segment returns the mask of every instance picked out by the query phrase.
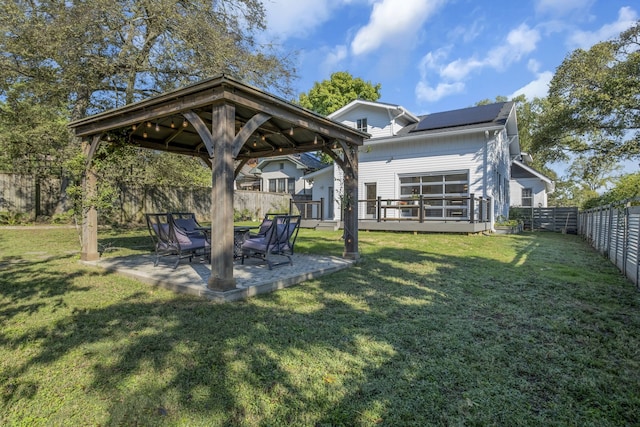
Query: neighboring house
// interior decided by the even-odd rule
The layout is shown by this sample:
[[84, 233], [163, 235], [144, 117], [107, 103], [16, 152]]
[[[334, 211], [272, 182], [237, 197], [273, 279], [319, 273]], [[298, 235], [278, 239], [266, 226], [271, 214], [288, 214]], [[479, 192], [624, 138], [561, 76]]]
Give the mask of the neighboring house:
[[[356, 100], [330, 115], [329, 118], [367, 132], [372, 135], [359, 150], [359, 199], [412, 199], [421, 195], [425, 197], [443, 197], [443, 200], [431, 202], [425, 214], [428, 220], [459, 220], [469, 216], [467, 203], [459, 201], [445, 201], [444, 198], [491, 198], [493, 206], [493, 217], [508, 216], [510, 201], [509, 186], [512, 160], [520, 156], [515, 104], [511, 101], [425, 115], [418, 117], [396, 105]], [[339, 219], [342, 181], [340, 168], [331, 167], [305, 176], [313, 182], [313, 200], [324, 199], [324, 219]], [[362, 219], [375, 219], [376, 209], [373, 203], [360, 203], [358, 216]], [[396, 212], [399, 218], [407, 214], [400, 210]]]
[[252, 172], [257, 164], [257, 159], [252, 162], [249, 162], [242, 167], [235, 180], [235, 188], [240, 190], [261, 191], [261, 177]]
[[307, 174], [327, 166], [312, 154], [308, 153], [301, 153], [301, 154], [277, 156], [261, 159], [255, 167], [249, 172], [259, 178], [261, 191], [277, 193], [288, 193], [297, 198], [302, 199], [311, 199], [311, 183], [302, 178]]
[[511, 168], [510, 196], [511, 200], [511, 206], [516, 207], [547, 207], [547, 196], [555, 191], [555, 183], [549, 178], [527, 165], [523, 161], [513, 160]]

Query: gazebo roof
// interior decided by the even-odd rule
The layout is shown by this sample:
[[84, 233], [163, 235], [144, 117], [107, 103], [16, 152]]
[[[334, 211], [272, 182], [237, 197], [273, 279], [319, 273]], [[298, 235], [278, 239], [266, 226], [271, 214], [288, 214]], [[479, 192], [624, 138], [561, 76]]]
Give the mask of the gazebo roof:
[[[208, 282], [211, 289], [226, 291], [236, 289], [233, 274], [234, 237], [233, 220], [233, 179], [251, 158], [271, 157], [319, 150], [332, 157], [344, 172], [346, 200], [344, 207], [344, 257], [358, 259], [357, 212], [357, 149], [369, 135], [349, 127], [223, 75], [221, 75], [180, 89], [70, 123], [70, 127], [83, 141], [83, 150], [86, 156], [84, 191], [89, 196], [95, 193], [97, 177], [91, 169], [92, 158], [102, 140], [116, 140], [144, 148], [197, 156], [209, 164], [212, 174], [210, 251], [211, 255], [211, 275]], [[90, 205], [84, 214], [81, 259], [87, 261], [97, 259], [97, 209]], [[340, 154], [333, 149], [343, 150]]]
[[369, 135], [332, 120], [224, 75], [220, 75], [170, 92], [72, 122], [69, 126], [75, 131], [76, 136], [86, 138], [102, 134], [102, 140], [122, 138], [135, 145], [145, 148], [209, 158], [213, 156], [213, 144], [207, 145], [194, 123], [199, 123], [210, 131], [213, 127], [212, 106], [224, 103], [233, 105], [235, 110], [235, 132], [242, 147], [238, 147], [237, 160], [321, 150], [322, 146], [331, 147], [336, 139], [353, 145], [360, 145]]

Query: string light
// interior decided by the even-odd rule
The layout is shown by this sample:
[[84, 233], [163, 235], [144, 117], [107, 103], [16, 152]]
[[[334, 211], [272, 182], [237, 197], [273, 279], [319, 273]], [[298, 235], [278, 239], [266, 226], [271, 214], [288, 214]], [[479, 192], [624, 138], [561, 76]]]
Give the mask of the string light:
[[160, 128], [158, 122], [156, 122], [155, 129], [156, 132], [159, 132], [160, 130]]
[[188, 123], [186, 119], [184, 119], [182, 125], [185, 129], [188, 125]]
[[318, 138], [316, 134], [314, 137], [314, 145], [317, 145], [318, 142]]
[[144, 132], [143, 133], [143, 138], [147, 138], [148, 135], [146, 131]]
[[132, 130], [135, 131], [137, 128], [136, 124], [133, 124], [132, 126]]
[[289, 131], [289, 135], [292, 136], [293, 136], [294, 132], [293, 127], [291, 127]]
[[147, 125], [147, 128], [151, 128], [152, 126], [151, 122], [149, 120], [146, 125]]
[[175, 124], [173, 118], [171, 121], [170, 127], [173, 129], [175, 128]]

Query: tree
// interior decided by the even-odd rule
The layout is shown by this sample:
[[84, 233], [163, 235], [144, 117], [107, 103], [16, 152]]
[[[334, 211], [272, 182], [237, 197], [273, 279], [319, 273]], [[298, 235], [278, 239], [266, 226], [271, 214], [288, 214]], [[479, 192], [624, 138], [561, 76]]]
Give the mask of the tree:
[[[65, 130], [66, 123], [104, 110], [117, 107], [218, 74], [224, 73], [287, 97], [292, 97], [291, 81], [295, 76], [291, 58], [277, 54], [272, 47], [259, 45], [254, 38], [256, 34], [265, 29], [264, 10], [260, 0], [83, 0], [60, 1], [56, 0], [0, 0], [0, 78], [0, 153], [0, 164], [15, 171], [18, 165], [36, 165], [42, 159], [61, 167], [68, 158], [74, 161], [80, 147]], [[114, 156], [101, 164], [105, 176], [110, 176], [108, 170], [139, 170], [150, 165], [148, 157], [128, 152], [120, 157]], [[152, 162], [160, 160], [156, 167], [175, 164], [170, 155], [153, 156]], [[155, 177], [169, 176], [175, 169], [168, 169]], [[192, 159], [187, 159], [193, 168], [201, 167]]]
[[188, 2], [177, 0], [95, 0], [62, 2], [55, 0], [27, 1], [1, 0], [3, 13], [0, 17], [0, 69], [3, 77], [0, 81], [0, 95], [17, 82], [28, 82], [31, 92], [49, 94], [65, 99], [74, 119], [109, 108], [121, 106], [156, 93], [160, 93], [215, 74], [226, 73], [259, 86], [287, 95], [291, 94], [290, 82], [294, 76], [289, 58], [275, 55], [270, 48], [257, 45], [254, 35], [265, 28], [263, 6], [259, 0], [192, 0]]
[[359, 99], [371, 101], [377, 101], [380, 97], [381, 84], [373, 84], [360, 78], [354, 78], [347, 72], [341, 71], [332, 74], [329, 80], [325, 80], [321, 82], [315, 82], [313, 86], [308, 93], [302, 93], [299, 97], [299, 104], [303, 107], [314, 111], [323, 115], [329, 115], [354, 100]]
[[614, 186], [608, 191], [601, 196], [589, 201], [589, 203], [584, 207], [594, 207], [619, 202], [630, 199], [636, 199], [640, 198], [640, 172], [628, 174], [623, 175], [614, 181]]
[[598, 43], [588, 50], [576, 49], [564, 60], [551, 81], [548, 100], [535, 131], [533, 145], [536, 150], [544, 150], [555, 160], [565, 160], [568, 154], [579, 155], [591, 162], [594, 167], [607, 167], [608, 162], [640, 158], [640, 71], [640, 21], [614, 40]]

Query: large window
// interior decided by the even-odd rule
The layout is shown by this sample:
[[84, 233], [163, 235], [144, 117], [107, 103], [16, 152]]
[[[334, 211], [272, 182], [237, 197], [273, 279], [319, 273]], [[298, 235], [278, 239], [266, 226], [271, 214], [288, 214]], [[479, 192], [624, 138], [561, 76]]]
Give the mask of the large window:
[[533, 196], [532, 189], [530, 188], [522, 188], [522, 198], [521, 202], [522, 206], [531, 207], [533, 202]]
[[295, 178], [276, 178], [274, 179], [269, 179], [269, 192], [280, 193], [286, 193], [295, 194]]
[[[469, 180], [467, 171], [454, 171], [456, 172], [433, 173], [414, 175], [400, 175], [400, 199], [406, 199], [407, 204], [417, 205], [419, 198], [423, 196], [424, 215], [426, 219], [445, 219], [454, 218], [459, 219], [468, 218], [468, 188]], [[418, 209], [414, 208], [401, 209], [402, 217], [408, 217], [418, 216]]]

